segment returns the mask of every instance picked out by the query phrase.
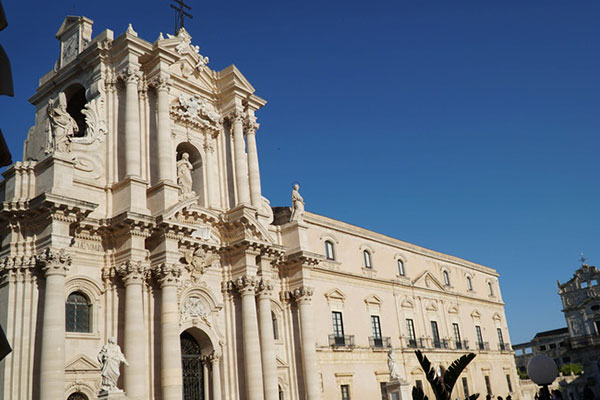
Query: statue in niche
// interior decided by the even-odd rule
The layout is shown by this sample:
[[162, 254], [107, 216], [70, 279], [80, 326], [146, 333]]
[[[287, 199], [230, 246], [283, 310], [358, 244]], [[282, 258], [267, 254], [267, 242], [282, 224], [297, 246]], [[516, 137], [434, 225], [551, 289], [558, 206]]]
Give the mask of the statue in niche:
[[48, 114], [50, 121], [51, 132], [50, 137], [51, 142], [49, 147], [57, 153], [66, 153], [70, 151], [70, 143], [71, 139], [79, 130], [77, 123], [67, 111], [67, 102], [64, 92], [60, 92], [58, 98], [58, 104], [55, 103], [55, 100], [50, 100], [48, 107]]
[[303, 199], [299, 192], [299, 184], [294, 184], [292, 192], [292, 211], [290, 219], [290, 222], [302, 222], [304, 214], [304, 206], [305, 204]]
[[195, 197], [195, 192], [192, 191], [192, 183], [193, 185], [192, 175], [193, 167], [189, 160], [189, 153], [183, 153], [181, 159], [177, 163], [177, 182], [179, 186], [180, 190], [180, 199], [184, 200]]
[[402, 380], [401, 371], [396, 360], [394, 349], [392, 346], [388, 352], [388, 357], [387, 362], [390, 375], [390, 380]]
[[117, 382], [120, 375], [120, 364], [123, 363], [127, 366], [130, 366], [121, 351], [120, 347], [117, 345], [114, 337], [110, 337], [107, 344], [104, 345], [98, 355], [98, 359], [102, 366], [101, 371], [102, 382], [101, 385], [101, 392], [104, 391], [108, 392], [118, 390], [117, 386]]

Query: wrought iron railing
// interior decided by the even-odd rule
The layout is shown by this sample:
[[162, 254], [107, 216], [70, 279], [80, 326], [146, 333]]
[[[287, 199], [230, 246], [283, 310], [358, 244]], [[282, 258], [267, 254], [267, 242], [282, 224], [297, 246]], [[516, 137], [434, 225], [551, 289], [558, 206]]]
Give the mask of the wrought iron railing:
[[333, 334], [329, 335], [329, 345], [333, 347], [338, 347], [353, 348], [355, 347], [354, 336], [355, 335], [336, 335]]
[[481, 351], [489, 351], [489, 342], [477, 342], [477, 349]]
[[468, 340], [455, 340], [451, 343], [453, 343], [454, 349], [459, 350], [467, 350], [469, 349]]
[[412, 339], [408, 338], [407, 341], [407, 347], [412, 348], [425, 348], [425, 338], [418, 338]]
[[369, 346], [372, 348], [387, 348], [391, 347], [391, 338], [389, 337], [378, 337], [370, 336], [369, 339]]
[[498, 347], [501, 352], [510, 352], [511, 350], [510, 344], [508, 343], [499, 343]]

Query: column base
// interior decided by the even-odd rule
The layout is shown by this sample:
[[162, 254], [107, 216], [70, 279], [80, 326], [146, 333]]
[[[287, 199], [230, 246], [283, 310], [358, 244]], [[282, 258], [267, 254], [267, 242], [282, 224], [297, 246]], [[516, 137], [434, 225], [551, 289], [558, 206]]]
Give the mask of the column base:
[[119, 389], [116, 389], [108, 391], [104, 390], [100, 392], [98, 396], [98, 400], [127, 400], [127, 398], [125, 395], [124, 391]]
[[386, 385], [388, 400], [410, 400], [412, 397], [410, 391], [410, 384], [406, 381], [402, 379], [397, 381], [397, 379], [389, 382]]
[[171, 207], [179, 202], [179, 187], [173, 183], [168, 181], [161, 181], [147, 190], [147, 203], [151, 214], [155, 215]]

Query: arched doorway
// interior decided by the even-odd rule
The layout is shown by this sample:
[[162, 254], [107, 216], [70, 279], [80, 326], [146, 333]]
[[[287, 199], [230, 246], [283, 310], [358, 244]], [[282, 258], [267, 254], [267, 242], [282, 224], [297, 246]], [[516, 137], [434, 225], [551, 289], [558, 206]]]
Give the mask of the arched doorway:
[[183, 400], [205, 400], [204, 397], [203, 367], [202, 362], [201, 347], [194, 337], [189, 332], [183, 332], [180, 337], [182, 362], [183, 382]]

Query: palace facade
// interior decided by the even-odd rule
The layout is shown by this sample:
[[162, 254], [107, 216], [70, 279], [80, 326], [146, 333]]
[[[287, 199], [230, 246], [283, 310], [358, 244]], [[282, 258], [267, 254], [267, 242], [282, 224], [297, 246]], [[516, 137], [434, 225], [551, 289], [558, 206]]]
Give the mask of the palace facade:
[[[302, 210], [299, 192], [295, 192], [293, 218], [289, 207], [272, 207], [262, 194], [256, 136], [259, 127], [255, 114], [266, 103], [234, 65], [214, 72], [185, 29], [150, 42], [140, 38], [131, 26], [117, 37], [108, 29], [93, 38], [91, 19], [67, 16], [59, 30], [60, 55], [55, 68], [43, 77], [30, 101], [36, 107], [35, 124], [28, 132], [23, 159], [8, 168], [0, 185], [2, 245], [0, 249], [0, 321], [14, 350], [0, 365], [0, 398], [8, 400], [35, 399], [91, 400], [99, 397], [101, 384], [100, 349], [114, 336], [129, 365], [123, 365], [118, 383], [127, 399], [232, 399], [267, 400], [366, 399], [385, 398], [390, 376], [387, 360], [389, 348], [394, 348], [403, 384], [421, 386], [433, 398], [413, 351], [421, 348], [436, 366], [448, 367], [452, 361], [469, 350], [478, 354], [458, 381], [453, 397], [462, 398], [475, 392], [519, 398], [520, 389], [496, 270]], [[118, 392], [102, 394], [103, 398], [123, 398]]]

